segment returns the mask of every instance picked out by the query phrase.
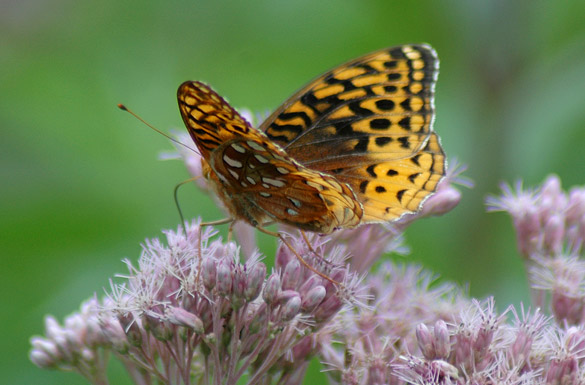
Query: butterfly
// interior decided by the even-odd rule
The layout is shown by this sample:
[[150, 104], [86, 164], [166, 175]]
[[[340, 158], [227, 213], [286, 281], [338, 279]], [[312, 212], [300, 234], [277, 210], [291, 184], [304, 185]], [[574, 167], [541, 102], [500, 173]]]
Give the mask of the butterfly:
[[267, 223], [279, 222], [307, 231], [328, 234], [340, 228], [352, 228], [364, 224], [394, 221], [409, 213], [416, 213], [435, 190], [445, 174], [446, 160], [439, 138], [432, 128], [434, 117], [434, 90], [438, 72], [438, 57], [429, 45], [403, 45], [376, 51], [343, 64], [316, 78], [293, 95], [257, 128], [252, 127], [241, 115], [210, 87], [198, 81], [186, 81], [178, 88], [178, 104], [184, 122], [202, 157], [202, 169], [213, 190], [225, 204], [233, 219], [243, 220], [262, 230]]

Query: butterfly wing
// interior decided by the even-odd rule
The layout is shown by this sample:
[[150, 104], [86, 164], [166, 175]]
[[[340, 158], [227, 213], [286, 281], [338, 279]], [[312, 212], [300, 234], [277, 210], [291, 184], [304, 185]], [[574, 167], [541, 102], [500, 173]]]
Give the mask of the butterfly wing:
[[272, 143], [265, 134], [251, 127], [230, 105], [207, 86], [199, 82], [185, 82], [179, 88], [178, 97], [181, 114], [190, 134], [210, 168], [209, 180], [215, 184], [215, 189], [233, 215], [240, 219], [245, 219], [254, 225], [261, 225], [267, 221], [277, 221], [315, 232], [329, 233], [338, 227], [353, 227], [359, 224], [363, 211], [353, 192], [348, 186], [321, 172], [308, 169], [289, 157], [279, 146]]
[[257, 134], [257, 130], [253, 129], [247, 121], [220, 96], [208, 86], [200, 82], [186, 81], [179, 86], [177, 93], [178, 104], [181, 115], [191, 137], [198, 148], [203, 159], [209, 159], [211, 153], [223, 143], [236, 138], [244, 138], [250, 135]]
[[445, 173], [445, 157], [437, 135], [432, 130], [434, 115], [434, 89], [438, 71], [438, 59], [433, 49], [425, 45], [409, 45], [380, 50], [342, 65], [317, 78], [295, 94], [269, 117], [260, 128], [274, 142], [278, 144], [293, 158], [310, 169], [322, 171], [351, 186], [364, 208], [363, 223], [388, 221], [418, 210], [427, 196], [433, 193]]

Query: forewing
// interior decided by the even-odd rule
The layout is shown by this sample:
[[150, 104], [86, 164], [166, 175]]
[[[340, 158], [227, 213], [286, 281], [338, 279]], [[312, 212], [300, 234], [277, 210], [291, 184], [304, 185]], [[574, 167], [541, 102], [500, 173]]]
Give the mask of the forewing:
[[190, 135], [196, 144], [204, 159], [209, 159], [210, 153], [222, 144], [234, 138], [265, 136], [255, 129], [233, 108], [220, 96], [208, 86], [200, 82], [194, 81], [187, 81], [180, 85], [177, 94], [178, 102], [181, 115]]
[[445, 171], [445, 157], [438, 138], [432, 131], [434, 115], [434, 88], [438, 72], [438, 60], [433, 49], [425, 45], [409, 45], [380, 50], [342, 65], [316, 79], [299, 91], [271, 115], [261, 126], [269, 138], [282, 147], [289, 155], [308, 168], [328, 173], [352, 187], [364, 209], [363, 223], [393, 220], [406, 213], [418, 211], [424, 199], [434, 192]]
[[362, 209], [353, 192], [347, 185], [338, 182], [332, 177], [317, 171], [308, 169], [293, 160], [277, 145], [271, 142], [264, 133], [254, 128], [247, 122], [222, 98], [204, 83], [188, 81], [182, 84], [178, 91], [178, 100], [181, 114], [190, 134], [200, 151], [202, 156], [209, 164], [213, 173], [210, 179], [222, 184], [222, 198], [228, 200], [227, 205], [235, 209], [235, 214], [249, 219], [252, 223], [266, 217], [304, 229], [327, 234], [338, 227], [352, 227], [359, 224], [362, 214]]

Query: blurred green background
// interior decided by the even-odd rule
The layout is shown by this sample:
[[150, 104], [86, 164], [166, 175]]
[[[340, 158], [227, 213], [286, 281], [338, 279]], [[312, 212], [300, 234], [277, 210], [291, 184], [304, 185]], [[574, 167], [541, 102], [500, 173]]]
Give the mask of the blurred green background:
[[[415, 42], [428, 42], [438, 50], [442, 66], [436, 96], [437, 116], [435, 127], [450, 158], [455, 156], [470, 167], [466, 175], [475, 180], [476, 188], [464, 191], [460, 207], [444, 217], [423, 220], [409, 228], [406, 236], [413, 253], [406, 260], [418, 261], [447, 279], [469, 285], [471, 294], [482, 297], [493, 294], [500, 308], [527, 298], [528, 293], [509, 218], [502, 214], [486, 214], [483, 202], [486, 194], [499, 192], [498, 183], [522, 178], [528, 186], [540, 183], [548, 173], [558, 173], [566, 186], [585, 183], [585, 4], [581, 1], [387, 1], [342, 0], [310, 1], [139, 1], [4, 0], [0, 4], [0, 195], [1, 317], [0, 382], [4, 384], [85, 384], [79, 375], [38, 370], [27, 359], [29, 336], [43, 332], [43, 314], [50, 313], [61, 319], [96, 291], [100, 296], [113, 273], [124, 271], [121, 258], [138, 259], [140, 242], [178, 224], [171, 189], [188, 175], [179, 161], [157, 161], [158, 152], [172, 148], [169, 142], [115, 107], [122, 101], [162, 130], [184, 129], [175, 101], [176, 87], [186, 79], [207, 81], [236, 106], [261, 111], [274, 109], [304, 83], [339, 63], [382, 47]], [[208, 199], [189, 186], [181, 193], [185, 212], [211, 220], [222, 217]], [[114, 366], [114, 384], [130, 383], [118, 367]], [[274, 251], [274, 240], [264, 238], [263, 249], [268, 255]], [[312, 375], [319, 376], [317, 364], [312, 366]]]

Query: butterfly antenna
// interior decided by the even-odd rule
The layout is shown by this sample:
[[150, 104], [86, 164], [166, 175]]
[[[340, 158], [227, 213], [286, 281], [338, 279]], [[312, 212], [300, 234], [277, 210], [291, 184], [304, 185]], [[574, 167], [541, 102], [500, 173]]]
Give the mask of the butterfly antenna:
[[198, 151], [197, 151], [191, 147], [179, 141], [162, 131], [158, 129], [152, 125], [147, 122], [142, 118], [122, 104], [118, 104], [117, 107], [120, 109], [129, 113], [144, 124], [153, 130], [162, 135], [173, 142], [186, 148], [196, 153], [198, 153]]

